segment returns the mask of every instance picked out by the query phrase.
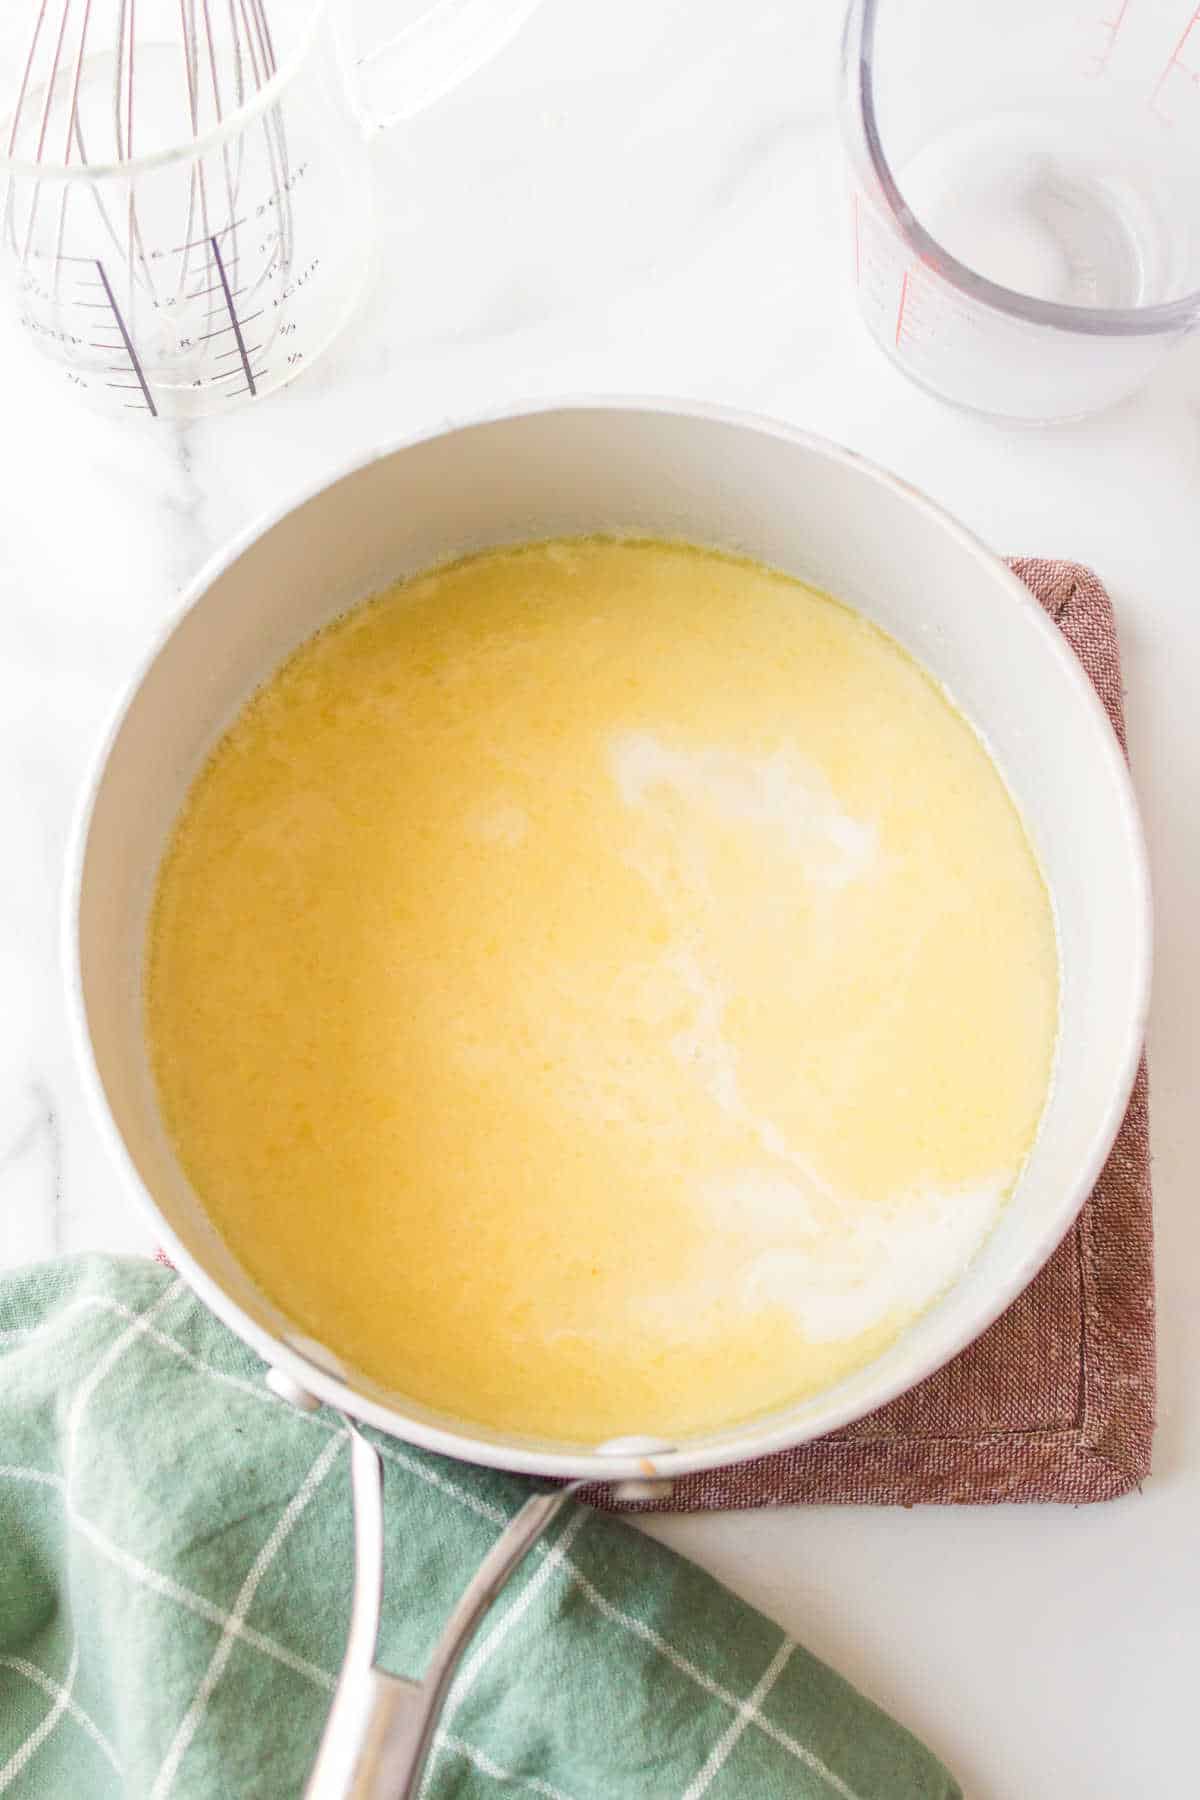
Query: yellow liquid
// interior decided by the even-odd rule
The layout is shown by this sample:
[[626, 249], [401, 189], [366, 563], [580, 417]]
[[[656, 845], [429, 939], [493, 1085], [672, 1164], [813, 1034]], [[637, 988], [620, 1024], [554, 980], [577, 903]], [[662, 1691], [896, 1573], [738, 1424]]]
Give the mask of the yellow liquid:
[[1050, 902], [1016, 809], [980, 741], [940, 690], [894, 642], [842, 605], [758, 566], [679, 545], [582, 540], [484, 554], [397, 587], [310, 640], [252, 699], [197, 780], [162, 869], [150, 937], [146, 1020], [161, 1100], [182, 1161], [218, 1230], [248, 1271], [304, 1332], [393, 1391], [437, 1412], [505, 1432], [578, 1442], [713, 1429], [818, 1391], [877, 1355], [958, 1275], [991, 1227], [1032, 1143], [1049, 1084], [1057, 1019], [1057, 957]]

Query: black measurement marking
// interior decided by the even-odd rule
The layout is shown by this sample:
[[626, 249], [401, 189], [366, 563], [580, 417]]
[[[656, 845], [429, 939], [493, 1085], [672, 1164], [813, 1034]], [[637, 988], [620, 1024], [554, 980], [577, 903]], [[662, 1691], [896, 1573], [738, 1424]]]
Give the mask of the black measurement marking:
[[[190, 241], [171, 248], [170, 253], [175, 254], [191, 248], [202, 247], [207, 244], [215, 244], [215, 238], [210, 237], [203, 239]], [[246, 222], [245, 216], [241, 216], [220, 229], [216, 236], [227, 235]]]
[[228, 279], [215, 234], [210, 240], [217, 269], [224, 292], [230, 319], [239, 352], [248, 390], [253, 397], [258, 393], [246, 348], [241, 325], [236, 313]]
[[[190, 300], [199, 298], [214, 292], [224, 292], [223, 283], [218, 282], [206, 287], [197, 289], [187, 294], [186, 298]], [[244, 286], [234, 290], [234, 297], [244, 292]]]
[[[198, 336], [197, 342], [208, 341], [235, 329], [235, 325], [228, 324]], [[244, 326], [262, 316], [265, 309], [261, 309], [257, 312], [246, 316], [239, 323]]]
[[[239, 355], [239, 349], [235, 347], [230, 349], [217, 353], [217, 359], [220, 360], [230, 356]], [[263, 347], [261, 343], [253, 346], [247, 346], [246, 353], [248, 357], [252, 356], [259, 352]]]
[[[205, 317], [211, 317], [226, 310], [223, 294], [222, 297], [216, 301], [211, 303], [205, 308]], [[239, 288], [234, 297], [246, 291], [244, 288]]]
[[102, 262], [96, 258], [95, 267], [105, 290], [114, 318], [146, 405], [152, 417], [157, 417], [157, 411], [140, 361], [118, 306]]

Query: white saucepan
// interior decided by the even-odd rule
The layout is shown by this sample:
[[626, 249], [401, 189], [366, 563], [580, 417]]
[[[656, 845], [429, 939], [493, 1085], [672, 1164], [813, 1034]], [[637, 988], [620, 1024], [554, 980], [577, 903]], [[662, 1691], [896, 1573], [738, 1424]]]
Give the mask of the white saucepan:
[[[307, 1395], [394, 1435], [456, 1457], [552, 1477], [656, 1481], [794, 1445], [845, 1424], [908, 1388], [975, 1338], [1030, 1280], [1067, 1230], [1099, 1172], [1122, 1117], [1141, 1048], [1148, 994], [1151, 926], [1146, 858], [1127, 769], [1100, 702], [1057, 630], [1005, 564], [921, 494], [849, 452], [779, 424], [682, 403], [582, 401], [491, 417], [374, 454], [247, 534], [204, 569], [125, 701], [100, 756], [74, 845], [67, 904], [68, 961], [81, 1060], [102, 1133], [164, 1248], [201, 1298], [271, 1366], [277, 1390], [302, 1403]], [[1062, 1019], [1054, 1086], [1034, 1151], [995, 1230], [956, 1285], [885, 1354], [829, 1391], [745, 1425], [668, 1444], [636, 1439], [591, 1448], [500, 1436], [427, 1411], [361, 1378], [297, 1332], [246, 1276], [217, 1236], [176, 1160], [159, 1115], [142, 1032], [142, 957], [148, 908], [160, 856], [194, 774], [248, 695], [295, 646], [333, 616], [399, 577], [489, 545], [598, 531], [682, 538], [747, 554], [846, 600], [899, 640], [944, 686], [986, 741], [1021, 810], [1053, 896], [1061, 951]], [[327, 1791], [364, 1791], [361, 1720], [327, 1756]], [[357, 1706], [379, 1739], [381, 1698], [360, 1691]]]

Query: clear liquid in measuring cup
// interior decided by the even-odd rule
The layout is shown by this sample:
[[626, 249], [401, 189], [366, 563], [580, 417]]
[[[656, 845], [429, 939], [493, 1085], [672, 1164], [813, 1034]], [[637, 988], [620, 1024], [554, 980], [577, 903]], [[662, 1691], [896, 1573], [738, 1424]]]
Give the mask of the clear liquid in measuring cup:
[[[1156, 148], [1138, 120], [1136, 134], [1110, 108], [1059, 110], [1054, 115], [1005, 110], [955, 127], [924, 145], [896, 171], [899, 189], [920, 223], [952, 255], [975, 272], [1022, 295], [1077, 307], [1132, 308], [1168, 301], [1196, 286], [1200, 261], [1200, 172], [1172, 153], [1169, 141]], [[1180, 221], [1190, 216], [1194, 223], [1182, 230]]]
[[[25, 166], [0, 180], [0, 282], [26, 335], [61, 368], [68, 382], [98, 403], [130, 415], [185, 418], [221, 411], [272, 392], [307, 367], [335, 336], [359, 299], [373, 260], [367, 141], [347, 100], [340, 63], [330, 54], [313, 54], [294, 72], [280, 98], [259, 105], [243, 70], [240, 90], [217, 50], [197, 51], [189, 86], [183, 48], [199, 40], [176, 37], [137, 45], [135, 93], [129, 54], [105, 49], [64, 67], [48, 85], [27, 87], [3, 137]], [[41, 178], [39, 145], [61, 157], [65, 171]], [[264, 87], [270, 71], [259, 64], [257, 76]]]

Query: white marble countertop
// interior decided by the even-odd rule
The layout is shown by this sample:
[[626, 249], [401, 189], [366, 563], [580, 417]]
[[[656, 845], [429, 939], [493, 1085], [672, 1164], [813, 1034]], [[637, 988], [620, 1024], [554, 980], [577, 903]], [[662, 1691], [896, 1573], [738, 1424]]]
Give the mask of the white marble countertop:
[[1133, 758], [1147, 821], [1157, 890], [1158, 970], [1151, 1043], [1159, 1246], [1162, 1405], [1155, 1474], [1143, 1493], [1103, 1508], [815, 1509], [665, 1521], [654, 1529], [716, 1571], [921, 1733], [961, 1776], [973, 1800], [1147, 1800], [1194, 1790], [1193, 1679], [1200, 1652], [1200, 1581], [1195, 1541], [1200, 1498], [1200, 1213], [1194, 1203], [1200, 1120], [1193, 1087], [1200, 979], [1195, 930], [1200, 772], [1200, 358], [1184, 354], [1139, 399], [1088, 425], [1028, 432], [961, 417], [910, 388], [864, 337], [843, 270], [832, 79], [838, 1], [614, 0], [604, 8], [556, 0], [467, 88], [378, 144], [384, 240], [382, 276], [353, 329], [307, 379], [251, 410], [186, 428], [111, 421], [81, 410], [7, 326], [0, 328], [0, 843], [0, 1260], [9, 1264], [82, 1248], [149, 1249], [89, 1124], [68, 1049], [55, 939], [63, 846], [86, 761], [118, 691], [189, 578], [229, 535], [365, 447], [486, 407], [556, 392], [677, 393], [775, 413], [855, 446], [921, 485], [1003, 551], [1069, 556], [1093, 563], [1115, 596], [1124, 648]]

